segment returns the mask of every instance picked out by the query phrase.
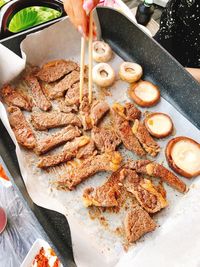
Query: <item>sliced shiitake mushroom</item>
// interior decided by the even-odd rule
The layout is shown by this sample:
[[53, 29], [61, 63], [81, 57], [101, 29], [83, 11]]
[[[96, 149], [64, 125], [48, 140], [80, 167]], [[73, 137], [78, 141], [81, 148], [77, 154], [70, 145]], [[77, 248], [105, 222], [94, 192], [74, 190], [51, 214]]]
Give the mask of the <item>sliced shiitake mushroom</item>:
[[147, 81], [139, 80], [141, 81], [132, 84], [128, 91], [129, 95], [133, 100], [135, 103], [142, 107], [150, 107], [155, 105], [159, 102], [160, 98], [160, 92], [157, 86], [152, 83], [148, 81]]
[[125, 81], [131, 83], [138, 81], [141, 77], [143, 73], [142, 67], [139, 64], [130, 62], [124, 62], [120, 65], [119, 74], [120, 78]]
[[115, 73], [111, 66], [109, 64], [105, 63], [100, 63], [95, 66], [94, 67], [92, 73], [94, 83], [101, 87], [108, 87], [112, 85], [114, 83], [115, 79]]
[[173, 123], [171, 119], [167, 114], [163, 113], [155, 112], [156, 113], [151, 113], [147, 115], [144, 122], [145, 122], [145, 125], [149, 133], [153, 136], [157, 138], [163, 138], [168, 136], [172, 133], [173, 129]]
[[107, 62], [112, 58], [112, 54], [113, 54], [111, 49], [109, 45], [106, 43], [102, 41], [97, 41], [93, 42], [93, 59], [97, 62]]
[[190, 138], [182, 136], [174, 138], [168, 142], [165, 153], [166, 154], [166, 158], [170, 167], [177, 173], [187, 178], [197, 177], [200, 173], [200, 144], [198, 143], [194, 140]]

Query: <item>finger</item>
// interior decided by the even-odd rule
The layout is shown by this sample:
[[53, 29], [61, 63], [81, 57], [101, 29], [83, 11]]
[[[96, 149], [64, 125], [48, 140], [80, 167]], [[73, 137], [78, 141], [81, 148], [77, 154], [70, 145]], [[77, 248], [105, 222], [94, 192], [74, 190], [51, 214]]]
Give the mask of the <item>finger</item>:
[[83, 7], [83, 8], [85, 11], [88, 16], [89, 14], [96, 6], [99, 2], [99, 0], [84, 0]]
[[83, 8], [83, 1], [81, 0], [79, 1], [72, 1], [72, 7], [74, 15], [74, 23], [77, 28], [85, 35], [87, 36], [88, 34], [88, 19], [84, 9]]

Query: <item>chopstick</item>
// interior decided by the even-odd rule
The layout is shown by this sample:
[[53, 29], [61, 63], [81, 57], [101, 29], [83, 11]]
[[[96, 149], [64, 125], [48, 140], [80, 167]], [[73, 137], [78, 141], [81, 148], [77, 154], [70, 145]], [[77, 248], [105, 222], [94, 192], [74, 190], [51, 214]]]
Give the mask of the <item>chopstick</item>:
[[[93, 33], [93, 16], [92, 12], [90, 12], [89, 17], [89, 30], [88, 49], [88, 89], [88, 95], [90, 105], [92, 102], [92, 69], [93, 63], [92, 65], [93, 60], [92, 55], [92, 51]], [[81, 37], [81, 53], [80, 72], [80, 92], [79, 98], [80, 96], [80, 103], [82, 102], [83, 94], [84, 76], [85, 57], [85, 47], [86, 39], [83, 37]]]
[[90, 12], [89, 23], [89, 43], [88, 47], [89, 53], [89, 58], [88, 75], [88, 84], [89, 98], [89, 102], [91, 105], [92, 101], [92, 64], [93, 66], [92, 62], [93, 58], [92, 57], [92, 49], [93, 33], [93, 16], [92, 12]]
[[83, 92], [84, 78], [84, 74], [85, 58], [85, 44], [86, 42], [85, 37], [81, 37], [81, 55], [80, 70], [80, 103], [82, 102]]

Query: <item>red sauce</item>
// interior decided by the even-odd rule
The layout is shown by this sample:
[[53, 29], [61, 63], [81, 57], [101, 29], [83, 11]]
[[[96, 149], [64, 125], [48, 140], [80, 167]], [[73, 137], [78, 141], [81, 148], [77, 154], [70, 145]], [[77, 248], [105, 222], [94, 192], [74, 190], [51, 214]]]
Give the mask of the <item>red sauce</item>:
[[[45, 255], [45, 251], [43, 247], [42, 247], [39, 252], [36, 256], [34, 260], [34, 264], [35, 262], [37, 263], [37, 267], [50, 267], [49, 265], [49, 261], [47, 257]], [[53, 267], [59, 267], [59, 262], [58, 257], [54, 263]], [[50, 255], [55, 256], [56, 256], [54, 251], [53, 250], [52, 248], [50, 251]]]
[[38, 262], [37, 263], [37, 267], [49, 267], [48, 260], [49, 259], [45, 256], [45, 252], [43, 247], [42, 247], [39, 252], [36, 256], [34, 261]]
[[9, 179], [6, 174], [1, 164], [0, 165], [0, 178], [2, 178], [8, 181], [9, 181]]

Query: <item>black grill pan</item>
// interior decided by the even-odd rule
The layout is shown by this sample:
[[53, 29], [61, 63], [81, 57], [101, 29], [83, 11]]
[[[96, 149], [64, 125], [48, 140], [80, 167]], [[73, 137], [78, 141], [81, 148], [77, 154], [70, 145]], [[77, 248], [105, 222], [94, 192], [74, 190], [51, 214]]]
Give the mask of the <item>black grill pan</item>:
[[[107, 8], [97, 8], [103, 39], [109, 43], [115, 52], [121, 56], [124, 60], [135, 61], [141, 64], [144, 68], [145, 77], [154, 82], [160, 86], [162, 96], [167, 100], [198, 128], [200, 129], [200, 122], [199, 118], [200, 110], [200, 86], [184, 69], [177, 61], [173, 58], [157, 43], [138, 28], [135, 24], [118, 12]], [[71, 240], [69, 228], [64, 216], [56, 212], [41, 208], [33, 203], [27, 194], [19, 169], [15, 153], [15, 147], [1, 122], [0, 124], [0, 153], [8, 168], [17, 186], [23, 195], [24, 201], [26, 201], [51, 241], [64, 266], [75, 266], [71, 246]], [[30, 31], [15, 37], [14, 45], [11, 48], [19, 55], [19, 47], [20, 43]], [[8, 45], [6, 39], [2, 44]]]

